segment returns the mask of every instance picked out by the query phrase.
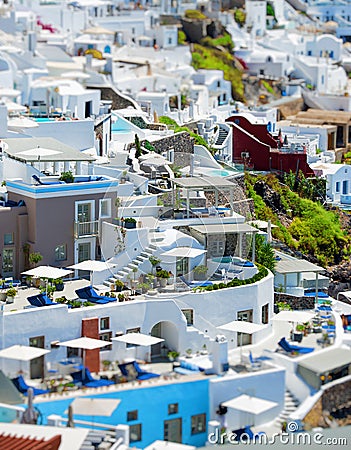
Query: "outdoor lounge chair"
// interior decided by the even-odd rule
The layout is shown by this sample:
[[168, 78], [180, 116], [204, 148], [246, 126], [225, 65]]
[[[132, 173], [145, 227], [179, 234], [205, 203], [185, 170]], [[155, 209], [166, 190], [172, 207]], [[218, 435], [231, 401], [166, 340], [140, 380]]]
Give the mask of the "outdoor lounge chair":
[[28, 393], [28, 389], [31, 388], [33, 389], [33, 394], [36, 395], [44, 394], [50, 392], [47, 390], [40, 389], [27, 385], [22, 375], [17, 376], [19, 377], [14, 378], [11, 380], [19, 392], [25, 395], [29, 394]]
[[251, 351], [249, 353], [249, 360], [251, 367], [252, 370], [259, 370], [257, 369], [261, 368], [262, 364], [260, 360], [254, 358]]
[[33, 306], [40, 307], [53, 305], [57, 305], [58, 303], [53, 302], [45, 293], [41, 293], [27, 298], [28, 302]]
[[302, 354], [306, 354], [314, 351], [314, 348], [310, 347], [304, 347], [293, 345], [292, 345], [287, 341], [285, 337], [283, 337], [278, 343], [278, 344], [282, 349], [288, 353], [297, 352]]
[[77, 384], [80, 383], [84, 386], [89, 387], [96, 387], [109, 386], [114, 384], [114, 382], [112, 381], [107, 380], [103, 379], [95, 379], [91, 374], [90, 370], [86, 367], [84, 371], [80, 370], [76, 372], [71, 373], [71, 375], [73, 379], [73, 383]]
[[124, 376], [131, 380], [146, 380], [159, 377], [161, 375], [142, 370], [136, 361], [135, 361], [127, 363], [121, 364], [118, 365], [118, 366], [123, 376]]
[[65, 184], [65, 182], [63, 181], [58, 181], [60, 180], [54, 181], [43, 181], [36, 175], [32, 175], [32, 178], [40, 185], [52, 185]]
[[180, 280], [184, 283], [190, 288], [202, 287], [209, 286], [213, 284], [211, 281], [200, 281], [196, 282], [196, 281], [189, 282], [184, 276], [179, 276]]
[[253, 432], [250, 427], [251, 426], [244, 426], [246, 427], [237, 430], [233, 430], [234, 436], [235, 436], [234, 440], [236, 441], [243, 442], [251, 441], [255, 442], [257, 439], [259, 443], [259, 436], [261, 435], [265, 435], [265, 433], [263, 432], [253, 433]]
[[318, 311], [332, 311], [332, 309], [330, 305], [320, 305], [317, 307]]
[[98, 295], [91, 285], [86, 287], [79, 289], [75, 291], [79, 298], [88, 301], [92, 303], [103, 304], [104, 304], [116, 301], [117, 299], [113, 297], [102, 296]]

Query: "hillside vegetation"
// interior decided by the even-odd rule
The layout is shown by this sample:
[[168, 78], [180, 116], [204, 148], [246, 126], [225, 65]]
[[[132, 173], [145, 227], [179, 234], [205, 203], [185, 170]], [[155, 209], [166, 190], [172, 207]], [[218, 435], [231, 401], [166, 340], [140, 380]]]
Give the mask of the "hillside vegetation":
[[[339, 211], [327, 210], [318, 202], [312, 200], [306, 196], [314, 197], [313, 188], [306, 188], [309, 183], [305, 180], [295, 183], [293, 187], [281, 182], [273, 175], [246, 175], [245, 182], [248, 197], [253, 199], [256, 217], [261, 220], [266, 220], [270, 219], [277, 228], [273, 228], [272, 233], [273, 237], [283, 242], [289, 247], [302, 253], [323, 266], [338, 264], [350, 255], [350, 238], [347, 232], [342, 227]], [[298, 187], [302, 184], [305, 186], [305, 191]], [[289, 175], [284, 181], [289, 182]], [[296, 193], [291, 188], [296, 189]]]

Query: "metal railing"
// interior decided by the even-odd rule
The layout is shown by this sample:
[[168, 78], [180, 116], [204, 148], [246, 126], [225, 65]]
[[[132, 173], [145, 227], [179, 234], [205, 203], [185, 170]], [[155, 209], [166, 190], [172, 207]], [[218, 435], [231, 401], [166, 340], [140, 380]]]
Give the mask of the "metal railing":
[[96, 219], [95, 221], [85, 222], [74, 222], [74, 235], [76, 239], [81, 237], [94, 236], [98, 236], [98, 223], [99, 223]]

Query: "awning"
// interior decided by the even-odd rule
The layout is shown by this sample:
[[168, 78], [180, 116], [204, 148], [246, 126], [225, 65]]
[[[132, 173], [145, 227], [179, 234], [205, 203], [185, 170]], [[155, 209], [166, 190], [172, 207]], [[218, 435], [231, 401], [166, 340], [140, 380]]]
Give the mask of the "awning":
[[349, 349], [337, 348], [333, 349], [329, 349], [310, 356], [306, 356], [302, 362], [298, 364], [299, 366], [307, 369], [317, 374], [321, 374], [332, 371], [339, 368], [344, 366], [351, 365], [351, 353]]
[[165, 257], [172, 256], [170, 257], [190, 258], [194, 258], [198, 256], [202, 255], [208, 251], [201, 249], [197, 249], [189, 247], [176, 247], [161, 254], [160, 255], [160, 256]]
[[[73, 411], [73, 414], [78, 415], [103, 416], [111, 416], [122, 400], [118, 399], [88, 398], [76, 398], [70, 405]], [[64, 413], [67, 414], [68, 410]]]
[[324, 272], [325, 269], [317, 265], [305, 260], [286, 255], [280, 252], [276, 252], [276, 254], [280, 259], [277, 261], [275, 271], [280, 274], [296, 273], [303, 272]]
[[266, 328], [266, 325], [258, 324], [250, 322], [242, 321], [233, 321], [218, 327], [217, 328], [222, 330], [236, 332], [249, 334], [253, 334]]
[[58, 345], [66, 347], [77, 348], [85, 350], [92, 350], [105, 347], [109, 344], [109, 342], [91, 338], [87, 337], [83, 337], [79, 338], [67, 341], [59, 342]]
[[8, 359], [13, 359], [19, 361], [30, 361], [34, 359], [43, 356], [51, 351], [40, 348], [20, 345], [15, 345], [4, 349], [0, 351], [0, 357]]
[[220, 404], [228, 408], [250, 413], [256, 415], [258, 415], [271, 409], [279, 405], [277, 402], [270, 401], [262, 399], [256, 397], [252, 397], [245, 394], [222, 403]]
[[40, 278], [57, 279], [73, 273], [73, 271], [65, 269], [58, 268], [50, 266], [39, 266], [37, 267], [29, 270], [25, 272], [22, 272], [22, 275], [25, 275], [32, 276]]
[[202, 234], [207, 235], [215, 234], [240, 233], [257, 233], [260, 231], [256, 228], [251, 226], [246, 223], [238, 223], [234, 224], [224, 223], [218, 223], [216, 224], [210, 224], [194, 226], [190, 226], [191, 229]]
[[164, 339], [151, 336], [140, 333], [127, 333], [127, 334], [117, 337], [111, 338], [112, 341], [115, 341], [122, 342], [134, 345], [144, 346], [148, 346], [156, 344], [164, 341]]
[[290, 322], [309, 322], [315, 315], [316, 314], [309, 311], [282, 311], [273, 317], [273, 320], [283, 321]]

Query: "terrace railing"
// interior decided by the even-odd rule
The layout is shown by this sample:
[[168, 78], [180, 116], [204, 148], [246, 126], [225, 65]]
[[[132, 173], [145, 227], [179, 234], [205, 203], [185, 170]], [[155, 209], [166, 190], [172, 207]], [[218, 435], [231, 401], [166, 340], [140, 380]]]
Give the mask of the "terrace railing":
[[85, 237], [98, 236], [99, 229], [98, 224], [99, 223], [96, 219], [95, 221], [85, 222], [75, 222], [74, 225], [74, 233], [75, 239], [82, 238], [80, 237]]

